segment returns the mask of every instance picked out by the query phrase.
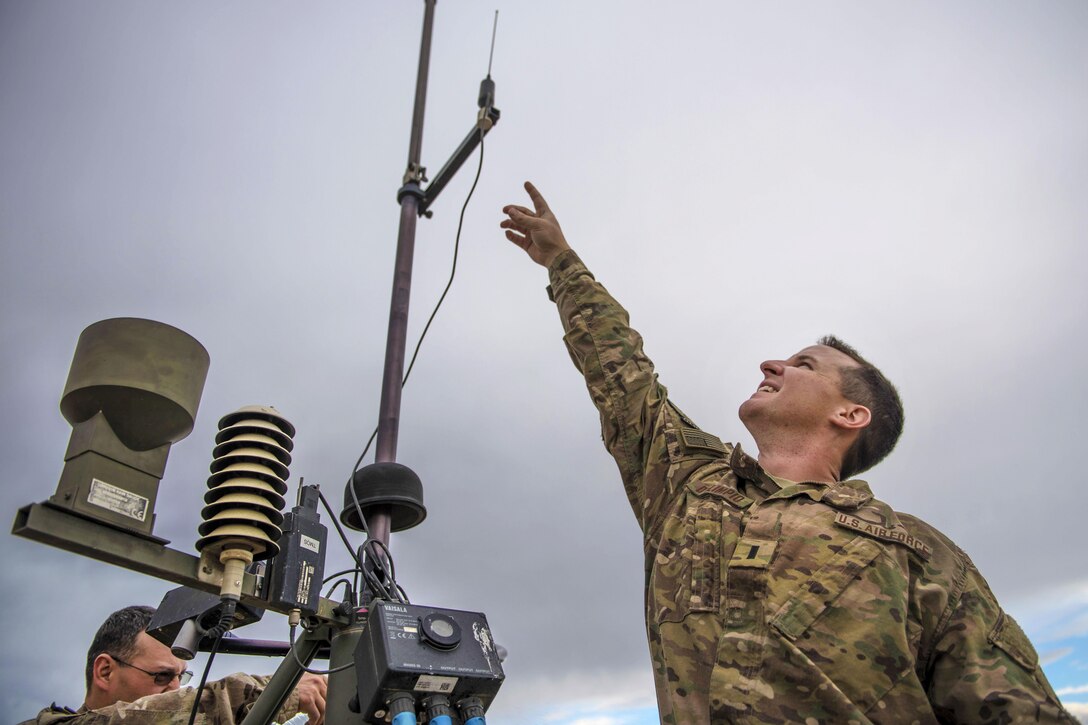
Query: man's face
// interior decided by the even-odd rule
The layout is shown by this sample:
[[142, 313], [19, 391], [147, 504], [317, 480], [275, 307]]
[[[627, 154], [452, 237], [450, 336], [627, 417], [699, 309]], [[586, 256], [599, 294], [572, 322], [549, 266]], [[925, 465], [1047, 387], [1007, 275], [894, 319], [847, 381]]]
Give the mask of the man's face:
[[740, 406], [739, 413], [742, 421], [759, 443], [759, 433], [771, 426], [779, 431], [792, 430], [801, 433], [826, 424], [842, 405], [849, 402], [842, 394], [840, 368], [857, 366], [856, 362], [846, 354], [825, 345], [815, 345], [804, 349], [786, 360], [767, 360], [760, 367], [764, 377], [754, 394]]
[[113, 702], [121, 701], [131, 702], [148, 695], [171, 691], [180, 688], [179, 679], [175, 676], [167, 685], [156, 685], [155, 678], [138, 668], [154, 673], [167, 672], [178, 674], [186, 669], [185, 662], [173, 656], [170, 649], [142, 631], [137, 639], [136, 652], [123, 660], [132, 666], [123, 665], [111, 656], [114, 665], [111, 669], [107, 694]]

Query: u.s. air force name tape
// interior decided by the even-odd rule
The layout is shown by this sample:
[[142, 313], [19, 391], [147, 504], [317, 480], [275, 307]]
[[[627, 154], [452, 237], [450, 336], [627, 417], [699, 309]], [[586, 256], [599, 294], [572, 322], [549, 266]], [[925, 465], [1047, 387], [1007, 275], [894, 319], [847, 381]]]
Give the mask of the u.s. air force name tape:
[[931, 550], [928, 545], [912, 536], [902, 527], [887, 528], [859, 518], [842, 513], [837, 513], [835, 520], [836, 524], [876, 538], [901, 544], [909, 547], [928, 560], [931, 555]]

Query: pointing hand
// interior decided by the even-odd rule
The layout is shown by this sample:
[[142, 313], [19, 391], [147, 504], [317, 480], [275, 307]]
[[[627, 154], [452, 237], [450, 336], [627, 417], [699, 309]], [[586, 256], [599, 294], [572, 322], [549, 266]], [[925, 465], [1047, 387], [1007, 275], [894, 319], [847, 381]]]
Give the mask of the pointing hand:
[[502, 211], [509, 217], [501, 222], [500, 227], [506, 229], [506, 237], [512, 242], [523, 249], [534, 262], [546, 267], [561, 253], [569, 248], [558, 222], [542, 195], [530, 182], [525, 182], [525, 188], [533, 203], [535, 211], [519, 205], [506, 205]]

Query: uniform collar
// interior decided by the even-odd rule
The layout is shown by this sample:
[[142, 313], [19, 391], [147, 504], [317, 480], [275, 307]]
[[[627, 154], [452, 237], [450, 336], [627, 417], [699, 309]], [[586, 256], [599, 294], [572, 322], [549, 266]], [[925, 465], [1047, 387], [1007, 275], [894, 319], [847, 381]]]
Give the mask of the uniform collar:
[[871, 490], [865, 480], [853, 479], [834, 483], [816, 482], [801, 482], [782, 487], [767, 474], [755, 459], [745, 453], [737, 443], [731, 454], [730, 465], [737, 476], [754, 483], [760, 488], [768, 492], [767, 500], [791, 498], [804, 495], [815, 501], [821, 501], [833, 507], [846, 510], [855, 510], [875, 499]]
[[857, 509], [874, 500], [874, 496], [866, 481], [858, 479], [852, 479], [833, 484], [826, 489], [822, 497], [822, 501], [827, 504], [840, 509]]
[[738, 443], [734, 447], [730, 457], [730, 466], [738, 477], [754, 485], [761, 495], [768, 498], [780, 492], [781, 486], [766, 473], [756, 460], [746, 454]]

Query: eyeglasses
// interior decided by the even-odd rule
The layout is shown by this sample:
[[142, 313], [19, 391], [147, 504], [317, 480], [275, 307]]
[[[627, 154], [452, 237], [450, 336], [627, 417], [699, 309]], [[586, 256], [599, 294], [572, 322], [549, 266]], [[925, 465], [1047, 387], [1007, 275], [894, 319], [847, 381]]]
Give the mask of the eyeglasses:
[[118, 663], [124, 666], [136, 669], [152, 677], [157, 686], [166, 686], [172, 683], [174, 679], [179, 679], [179, 686], [184, 686], [191, 680], [193, 673], [187, 670], [180, 673], [168, 670], [156, 672], [149, 671], [130, 663], [126, 662], [111, 654], [111, 658]]

